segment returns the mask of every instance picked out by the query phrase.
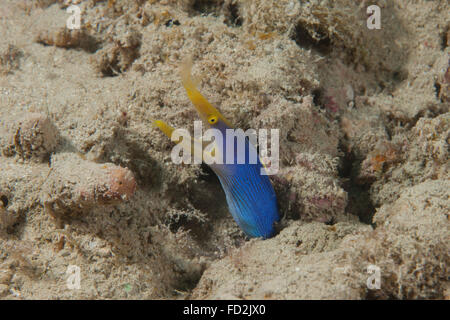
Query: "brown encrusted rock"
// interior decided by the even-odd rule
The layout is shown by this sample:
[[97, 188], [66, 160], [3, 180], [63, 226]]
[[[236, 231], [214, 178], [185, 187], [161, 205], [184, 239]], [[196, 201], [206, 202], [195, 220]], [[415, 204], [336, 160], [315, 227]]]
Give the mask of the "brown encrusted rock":
[[273, 178], [274, 184], [280, 204], [280, 208], [281, 212], [286, 212], [289, 218], [300, 218], [306, 221], [313, 221], [329, 222], [334, 221], [339, 216], [344, 214], [348, 199], [347, 193], [342, 187], [338, 179], [337, 172], [338, 159], [325, 154], [303, 152], [298, 154], [296, 158], [296, 165], [281, 169], [278, 175]]
[[39, 113], [26, 113], [17, 120], [13, 120], [5, 119], [0, 122], [0, 147], [3, 155], [10, 157], [16, 155], [23, 159], [31, 159], [41, 161], [48, 157], [51, 152], [55, 150], [60, 138], [58, 130], [53, 124], [47, 116]]
[[95, 69], [103, 76], [113, 76], [126, 71], [139, 56], [139, 51], [141, 44], [141, 39], [142, 35], [138, 32], [132, 29], [123, 33], [124, 27], [120, 24], [116, 28], [110, 35], [108, 38], [108, 42], [97, 52], [92, 60]]
[[117, 203], [130, 199], [136, 189], [136, 182], [133, 173], [128, 169], [109, 163], [101, 164], [82, 159], [79, 155], [71, 153], [64, 153], [53, 156], [51, 171], [44, 185], [41, 200], [46, 209], [53, 213], [80, 213], [93, 207]]
[[[94, 52], [98, 49], [99, 43], [95, 36], [91, 26], [82, 20], [80, 22], [80, 28], [69, 29], [67, 26], [67, 20], [70, 16], [69, 13], [58, 6], [52, 6], [48, 8], [36, 22], [36, 34], [34, 38], [35, 42], [45, 45], [68, 49], [78, 48], [90, 53]], [[81, 13], [85, 12], [85, 5], [81, 4], [77, 4]], [[52, 17], [49, 20], [48, 17]]]
[[441, 73], [436, 84], [437, 93], [442, 102], [446, 103], [450, 102], [450, 59], [449, 61], [449, 65], [445, 71]]
[[435, 180], [448, 178], [450, 168], [448, 163], [449, 153], [450, 131], [450, 113], [445, 113], [432, 119], [428, 118], [420, 118], [408, 134], [401, 134], [394, 136], [392, 145], [395, 149], [390, 148], [386, 149], [378, 155], [382, 161], [378, 161], [380, 165], [388, 164], [382, 167], [383, 174], [371, 185], [371, 199], [377, 205], [382, 205], [397, 199], [405, 187], [418, 184], [429, 179]]
[[11, 73], [20, 67], [20, 60], [23, 56], [22, 50], [11, 44], [6, 45], [8, 46], [0, 45], [0, 75], [6, 75]]
[[8, 195], [0, 190], [0, 233], [8, 226], [13, 222], [17, 221], [17, 216], [13, 215], [11, 215], [7, 208], [9, 201], [8, 199]]
[[361, 252], [366, 251], [368, 256], [372, 255], [376, 265], [381, 268], [382, 276], [381, 296], [399, 299], [442, 298], [448, 282], [448, 267], [450, 260], [448, 245], [450, 238], [450, 225], [449, 221], [450, 203], [450, 181], [444, 180], [429, 180], [410, 188], [405, 189], [394, 203], [384, 205], [378, 210], [373, 219], [377, 226], [376, 231], [381, 230], [378, 234], [371, 235], [363, 244]]
[[5, 230], [14, 225], [35, 206], [37, 196], [49, 170], [47, 164], [41, 163], [30, 162], [23, 164], [20, 163], [13, 158], [4, 158], [0, 157], [0, 232]]
[[142, 34], [133, 27], [129, 27], [127, 19], [120, 21], [109, 30], [106, 39], [101, 48], [94, 56], [91, 60], [96, 70], [103, 76], [113, 76], [126, 71], [140, 55], [139, 53], [142, 41]]
[[16, 220], [17, 220], [15, 215], [11, 215], [7, 208], [9, 202], [8, 195], [7, 193], [3, 192], [0, 189], [0, 231], [9, 225]]
[[297, 221], [282, 231], [277, 237], [263, 241], [254, 240], [247, 243], [240, 248], [234, 250], [225, 258], [214, 262], [203, 274], [199, 283], [193, 291], [192, 298], [197, 299], [359, 299], [363, 291], [360, 286], [360, 277], [365, 275], [357, 270], [351, 270], [351, 266], [346, 264], [351, 254], [338, 249], [340, 244], [346, 237], [371, 231], [371, 227], [355, 223], [341, 222], [331, 227], [319, 222], [308, 223], [302, 223]]
[[64, 48], [80, 48], [84, 50], [89, 52], [93, 52], [96, 50], [97, 46], [95, 39], [91, 36], [89, 34], [86, 29], [82, 28], [72, 30], [65, 27], [62, 27], [56, 30], [49, 30], [41, 31], [36, 38], [36, 42], [51, 46], [54, 46]]
[[272, 179], [280, 206], [280, 210], [290, 217], [296, 218], [300, 217], [305, 220], [331, 221], [344, 213], [347, 203], [347, 194], [341, 186], [338, 176], [338, 151], [339, 135], [336, 124], [329, 122], [323, 114], [314, 106], [312, 96], [308, 96], [298, 103], [281, 99], [277, 99], [253, 121], [255, 127], [266, 127], [279, 129], [280, 163], [280, 170]]
[[[331, 227], [317, 222], [309, 223], [294, 222], [276, 237], [265, 241], [254, 240], [233, 251], [225, 258], [214, 262], [203, 274], [198, 286], [193, 290], [192, 298], [199, 299], [266, 299], [360, 299], [375, 298], [414, 299], [430, 297], [439, 298], [444, 297], [448, 283], [448, 265], [450, 261], [447, 244], [450, 240], [449, 217], [449, 182], [442, 180], [426, 182], [405, 190], [395, 204], [382, 206], [375, 215], [376, 228], [357, 223], [339, 222]], [[378, 269], [380, 280], [378, 290], [368, 285], [372, 274], [367, 271]]]

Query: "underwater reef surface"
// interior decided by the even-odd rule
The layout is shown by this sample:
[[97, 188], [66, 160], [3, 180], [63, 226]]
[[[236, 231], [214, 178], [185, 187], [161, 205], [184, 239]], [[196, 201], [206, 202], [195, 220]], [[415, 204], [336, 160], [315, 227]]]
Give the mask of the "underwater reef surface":
[[[450, 103], [450, 6], [448, 1], [390, 1], [312, 0], [308, 1], [242, 0], [85, 0], [0, 1], [0, 237], [0, 299], [17, 299], [415, 299], [449, 299], [450, 187], [449, 177]], [[278, 234], [269, 240], [248, 239], [232, 219], [218, 179], [206, 165], [175, 165], [170, 158], [173, 143], [152, 125], [154, 118], [193, 132], [193, 121], [198, 118], [181, 84], [178, 67], [185, 57], [193, 57], [193, 73], [200, 91], [236, 128], [279, 129], [280, 171], [270, 177], [276, 193], [282, 219]], [[367, 29], [367, 6], [374, 4], [381, 8], [381, 29]], [[77, 5], [81, 14], [80, 29], [68, 30], [69, 5]], [[68, 289], [69, 266], [77, 266], [81, 276], [79, 290]], [[378, 275], [380, 282], [369, 282]]]

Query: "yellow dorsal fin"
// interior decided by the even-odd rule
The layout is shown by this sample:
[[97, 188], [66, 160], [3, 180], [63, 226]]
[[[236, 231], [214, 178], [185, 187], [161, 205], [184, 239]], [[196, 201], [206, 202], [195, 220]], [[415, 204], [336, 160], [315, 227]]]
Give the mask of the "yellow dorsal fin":
[[203, 121], [207, 121], [210, 116], [214, 115], [218, 117], [230, 127], [233, 127], [230, 123], [197, 89], [196, 84], [192, 78], [191, 74], [192, 64], [192, 59], [190, 56], [188, 59], [184, 60], [180, 67], [180, 74], [182, 82], [185, 89], [189, 98], [198, 112]]

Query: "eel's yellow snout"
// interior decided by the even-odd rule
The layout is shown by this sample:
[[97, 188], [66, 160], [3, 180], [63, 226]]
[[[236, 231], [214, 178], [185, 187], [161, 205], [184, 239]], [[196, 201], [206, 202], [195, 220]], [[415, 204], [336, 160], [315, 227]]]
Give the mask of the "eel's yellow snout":
[[171, 138], [172, 134], [175, 129], [163, 121], [161, 120], [155, 120], [154, 122], [153, 120], [153, 125], [159, 128], [164, 134], [170, 138]]

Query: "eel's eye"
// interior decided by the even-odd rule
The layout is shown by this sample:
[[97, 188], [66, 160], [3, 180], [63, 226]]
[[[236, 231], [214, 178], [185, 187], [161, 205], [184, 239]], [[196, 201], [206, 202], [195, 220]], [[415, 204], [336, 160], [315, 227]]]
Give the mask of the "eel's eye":
[[218, 117], [213, 115], [208, 118], [208, 122], [211, 124], [216, 124], [218, 120]]

